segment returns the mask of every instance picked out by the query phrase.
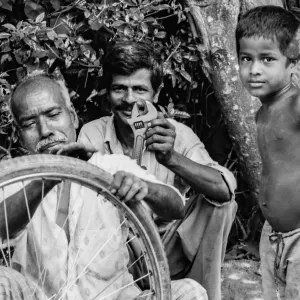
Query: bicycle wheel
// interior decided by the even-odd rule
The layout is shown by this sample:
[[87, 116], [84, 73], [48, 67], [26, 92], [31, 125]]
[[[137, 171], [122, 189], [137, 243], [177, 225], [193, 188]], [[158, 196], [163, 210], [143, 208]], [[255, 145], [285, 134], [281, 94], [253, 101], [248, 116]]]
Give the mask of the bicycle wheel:
[[[4, 199], [2, 203], [4, 210], [6, 226], [7, 248], [12, 248], [8, 218], [6, 210], [8, 206], [8, 190], [14, 190], [15, 186], [21, 184], [23, 191], [29, 222], [24, 232], [37, 229], [30, 226], [39, 218], [50, 216], [43, 216], [42, 205], [48, 195], [45, 189], [49, 180], [57, 182], [56, 187], [50, 191], [56, 193], [57, 199], [55, 214], [52, 218], [56, 223], [64, 187], [71, 181], [70, 195], [74, 195], [72, 188], [77, 188], [79, 194], [89, 195], [86, 190], [97, 195], [97, 204], [96, 208], [87, 206], [91, 198], [84, 200], [85, 205], [80, 208], [80, 215], [89, 210], [90, 214], [86, 221], [86, 228], [80, 228], [81, 235], [77, 239], [79, 244], [73, 250], [75, 258], [72, 267], [75, 275], [67, 275], [67, 282], [60, 282], [58, 288], [53, 295], [48, 288], [46, 295], [49, 299], [65, 299], [72, 288], [80, 286], [80, 281], [86, 276], [97, 276], [97, 270], [110, 267], [111, 258], [103, 257], [103, 247], [110, 247], [108, 256], [114, 257], [121, 249], [124, 255], [124, 247], [114, 248], [109, 245], [119, 236], [125, 244], [132, 241], [138, 244], [143, 251], [135, 262], [143, 260], [146, 267], [146, 273], [134, 279], [126, 273], [132, 266], [119, 264], [118, 275], [108, 281], [108, 285], [102, 287], [99, 293], [91, 295], [85, 294], [82, 299], [122, 299], [122, 293], [147, 276], [151, 287], [142, 295], [148, 299], [170, 299], [170, 280], [168, 266], [162, 243], [152, 220], [142, 204], [137, 202], [130, 203], [129, 207], [116, 198], [108, 189], [112, 180], [112, 176], [94, 165], [70, 157], [47, 155], [32, 155], [12, 159], [0, 163], [0, 199]], [[38, 230], [37, 239], [31, 243], [31, 247], [35, 248], [35, 252], [38, 274], [30, 274], [31, 279], [35, 280], [40, 290], [46, 289], [47, 277], [50, 269], [49, 262], [50, 258], [43, 255], [39, 249], [44, 247], [43, 243], [48, 229], [44, 227]], [[102, 233], [103, 223], [96, 230], [94, 226], [92, 237], [89, 227], [99, 215], [98, 206], [108, 208], [107, 215], [113, 209], [118, 212], [119, 223], [114, 227], [114, 231], [106, 232], [107, 240], [99, 245], [95, 242]], [[34, 214], [30, 215], [28, 188], [30, 183], [40, 181], [42, 188], [41, 199], [43, 199]], [[72, 223], [75, 210], [71, 205], [76, 206], [80, 199], [74, 199], [70, 196], [69, 210], [65, 222]], [[8, 252], [6, 259], [3, 247], [0, 247], [6, 267], [11, 267], [17, 265], [14, 260], [15, 253]], [[117, 286], [116, 282], [120, 283], [120, 278], [125, 274], [132, 279], [131, 283], [124, 280], [125, 286], [121, 287]], [[52, 255], [56, 250], [58, 237], [47, 251], [47, 255]], [[130, 239], [124, 240], [124, 233], [128, 232], [128, 225], [134, 234]], [[64, 237], [65, 232], [64, 225], [59, 227]], [[72, 233], [70, 224], [70, 242], [71, 246]], [[50, 264], [55, 261], [51, 257]], [[82, 260], [87, 265], [82, 266]], [[93, 268], [93, 263], [98, 269]], [[86, 255], [90, 260], [86, 261]], [[88, 236], [90, 241], [86, 241]]]

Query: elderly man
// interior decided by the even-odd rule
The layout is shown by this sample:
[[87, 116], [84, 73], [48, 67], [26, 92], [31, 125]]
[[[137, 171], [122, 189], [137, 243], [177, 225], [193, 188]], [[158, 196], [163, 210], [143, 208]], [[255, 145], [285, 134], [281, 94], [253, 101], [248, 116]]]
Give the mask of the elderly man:
[[[0, 246], [5, 247], [9, 238], [10, 245], [14, 245], [13, 266], [19, 271], [18, 273], [8, 268], [0, 268], [0, 295], [7, 299], [52, 299], [56, 296], [66, 299], [94, 299], [105, 288], [105, 294], [114, 293], [106, 299], [135, 299], [141, 292], [137, 286], [131, 285], [118, 292], [119, 287], [132, 281], [132, 277], [127, 270], [128, 254], [125, 244], [127, 230], [115, 237], [106, 251], [88, 265], [88, 269], [81, 277], [79, 274], [86, 263], [95, 252], [94, 245], [101, 245], [109, 232], [120, 225], [120, 218], [112, 204], [104, 201], [102, 197], [73, 183], [66, 183], [58, 189], [56, 181], [44, 181], [44, 198], [41, 203], [41, 182], [34, 181], [26, 185], [27, 205], [24, 199], [24, 192], [15, 185], [7, 192], [5, 202], [0, 198]], [[104, 168], [109, 172], [116, 171], [110, 191], [121, 199], [138, 201], [144, 200], [153, 211], [170, 219], [180, 218], [183, 206], [180, 194], [174, 189], [158, 181], [127, 158], [126, 166], [139, 177], [122, 170], [117, 158], [103, 156], [96, 152], [93, 156], [94, 149], [75, 142], [78, 123], [76, 114], [71, 104], [67, 90], [64, 84], [45, 74], [35, 74], [24, 79], [17, 87], [11, 97], [11, 111], [17, 126], [21, 143], [30, 154], [39, 153], [49, 153], [76, 156]], [[173, 299], [207, 299], [206, 292], [197, 282], [190, 280], [172, 281]], [[98, 217], [90, 216], [93, 210], [97, 212]], [[32, 217], [29, 223], [27, 207]], [[64, 288], [66, 283], [71, 283], [70, 288]], [[9, 219], [5, 222], [5, 213]], [[95, 236], [95, 227], [99, 230]], [[39, 270], [44, 269], [42, 276]], [[42, 280], [42, 288], [38, 287]], [[59, 193], [63, 196], [58, 200]], [[103, 262], [103, 257], [109, 257]], [[80, 249], [82, 254], [78, 255]]]
[[[177, 187], [184, 196], [191, 187], [197, 192], [196, 196], [189, 200], [185, 219], [174, 234], [166, 232], [165, 237], [168, 241], [166, 247], [172, 278], [176, 279], [188, 277], [197, 280], [207, 290], [209, 299], [214, 300], [221, 300], [221, 263], [224, 257], [229, 232], [234, 219], [237, 207], [234, 197], [236, 182], [234, 176], [229, 171], [212, 160], [199, 139], [187, 126], [170, 119], [165, 119], [160, 112], [158, 118], [151, 122], [145, 136], [146, 149], [143, 154], [141, 165], [163, 182]], [[121, 42], [114, 45], [104, 61], [103, 72], [113, 115], [93, 121], [83, 126], [78, 140], [86, 145], [91, 145], [103, 154], [123, 154], [131, 156], [134, 142], [134, 136], [131, 128], [127, 122], [127, 118], [131, 116], [131, 111], [134, 103], [140, 99], [153, 102], [158, 96], [162, 82], [162, 65], [155, 58], [151, 46], [141, 42]], [[162, 227], [166, 223], [160, 217], [157, 222], [162, 232], [166, 231]]]

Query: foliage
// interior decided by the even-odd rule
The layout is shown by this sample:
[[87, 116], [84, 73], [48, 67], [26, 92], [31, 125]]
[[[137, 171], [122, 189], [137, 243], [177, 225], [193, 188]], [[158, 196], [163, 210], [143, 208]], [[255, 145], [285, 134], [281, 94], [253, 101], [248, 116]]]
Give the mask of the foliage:
[[[73, 103], [83, 123], [110, 113], [102, 78], [102, 60], [107, 50], [108, 42], [116, 39], [143, 40], [153, 44], [163, 63], [165, 75], [164, 83], [159, 102], [169, 115], [179, 118], [193, 128], [214, 158], [237, 173], [236, 158], [232, 150], [224, 123], [210, 83], [200, 67], [204, 55], [199, 52], [199, 38], [192, 33], [189, 22], [191, 18], [189, 11], [179, 0], [75, 0], [0, 0], [0, 24], [2, 28], [0, 35], [0, 143], [14, 156], [19, 154], [14, 147], [16, 140], [13, 135], [12, 120], [8, 113], [7, 102], [10, 93], [18, 80], [28, 73], [36, 69], [43, 69], [61, 74], [67, 83]], [[3, 156], [8, 154], [3, 150]]]
[[[1, 61], [0, 89], [1, 109], [0, 127], [0, 133], [11, 133], [9, 124], [11, 120], [6, 113], [5, 104], [7, 100], [7, 96], [18, 80], [28, 73], [38, 68], [62, 73], [68, 84], [75, 106], [84, 122], [99, 116], [94, 115], [90, 116], [88, 112], [88, 107], [99, 107], [104, 109], [105, 91], [101, 81], [102, 71], [102, 60], [107, 48], [108, 42], [115, 39], [127, 39], [144, 40], [152, 43], [159, 54], [163, 63], [166, 76], [165, 90], [172, 87], [180, 90], [180, 95], [188, 94], [189, 99], [192, 90], [197, 88], [197, 82], [202, 74], [197, 67], [200, 57], [190, 31], [186, 16], [189, 12], [180, 3], [173, 0], [168, 1], [156, 0], [128, 0], [114, 1], [96, 0], [92, 1], [78, 0], [74, 1], [66, 0], [0, 0], [0, 22], [2, 29], [0, 33]], [[174, 113], [174, 104], [177, 100], [176, 92], [172, 94], [165, 93], [166, 107], [171, 102], [168, 110]], [[180, 113], [185, 118], [189, 114]]]

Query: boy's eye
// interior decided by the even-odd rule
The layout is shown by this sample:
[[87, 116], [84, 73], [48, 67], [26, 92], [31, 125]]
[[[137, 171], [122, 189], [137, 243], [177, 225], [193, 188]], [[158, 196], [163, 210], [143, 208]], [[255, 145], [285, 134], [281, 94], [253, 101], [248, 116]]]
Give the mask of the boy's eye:
[[263, 61], [268, 63], [273, 61], [275, 59], [271, 57], [265, 57], [264, 59], [263, 57]]
[[241, 57], [241, 61], [246, 62], [247, 62], [251, 61], [251, 58], [246, 56], [242, 56], [244, 57]]

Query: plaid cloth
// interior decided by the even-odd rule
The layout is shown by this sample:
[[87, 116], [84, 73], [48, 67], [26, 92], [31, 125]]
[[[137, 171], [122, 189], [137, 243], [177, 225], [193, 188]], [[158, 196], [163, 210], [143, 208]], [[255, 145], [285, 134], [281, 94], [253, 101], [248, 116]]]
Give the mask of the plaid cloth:
[[45, 300], [46, 296], [41, 293], [40, 290], [34, 288], [34, 286], [31, 282], [18, 272], [10, 268], [0, 266], [0, 300]]
[[[32, 283], [22, 275], [16, 271], [12, 269], [5, 267], [0, 267], [0, 300], [44, 300], [47, 298], [40, 291], [34, 288]], [[171, 281], [171, 286], [172, 300], [208, 300], [206, 291], [202, 286], [195, 281], [191, 279], [183, 279], [181, 280]], [[152, 294], [150, 290], [146, 290], [141, 293], [135, 300], [148, 300], [153, 299]]]
[[[171, 281], [171, 288], [172, 300], [208, 300], [207, 294], [205, 289], [198, 283], [195, 281], [191, 279], [180, 279], [182, 280], [177, 280]], [[134, 300], [147, 300], [154, 299], [150, 290], [145, 290]]]

